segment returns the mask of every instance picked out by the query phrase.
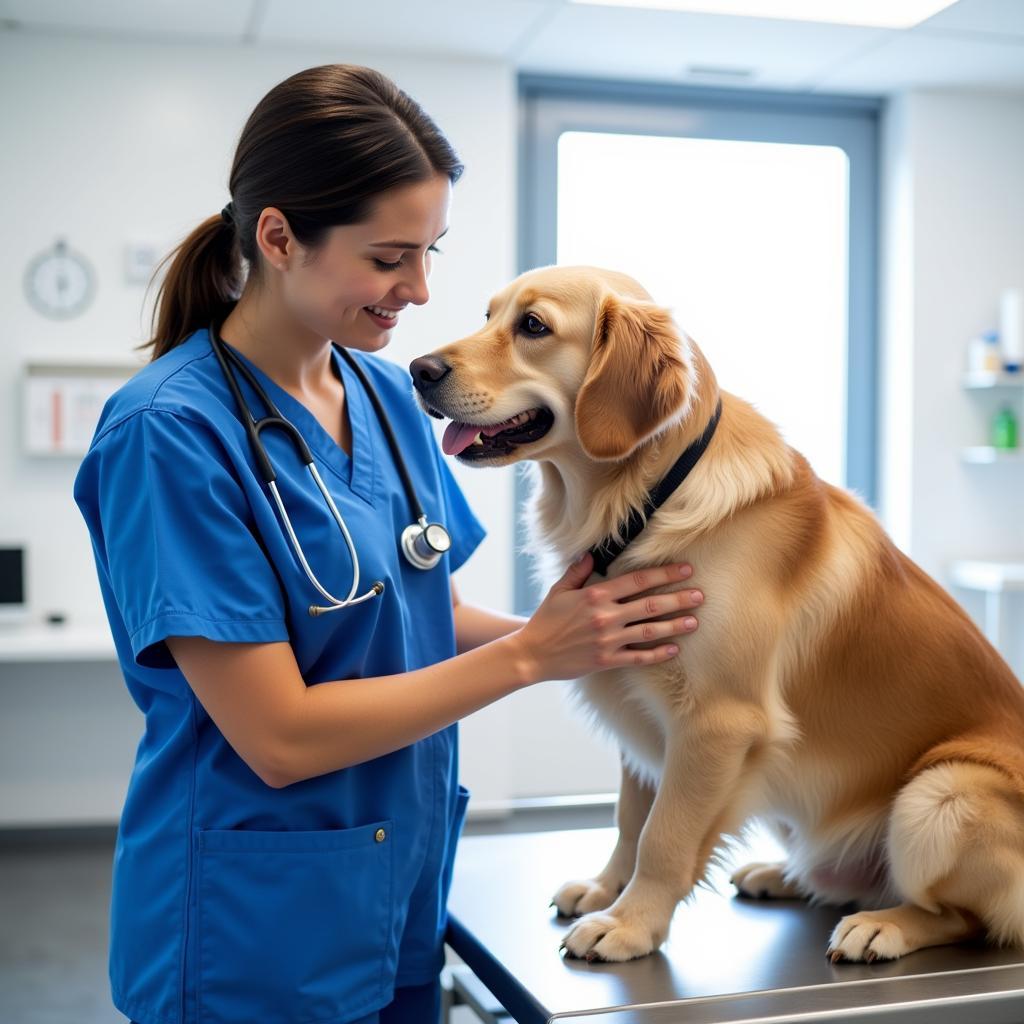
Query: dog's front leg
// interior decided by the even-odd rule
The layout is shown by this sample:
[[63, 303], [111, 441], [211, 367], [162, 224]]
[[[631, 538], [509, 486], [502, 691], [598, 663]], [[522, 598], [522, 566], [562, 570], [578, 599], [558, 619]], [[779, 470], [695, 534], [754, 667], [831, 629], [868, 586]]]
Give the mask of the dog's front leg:
[[653, 801], [655, 791], [650, 783], [642, 781], [623, 759], [619, 798], [616, 809], [616, 822], [619, 832], [614, 850], [606, 866], [594, 878], [570, 881], [561, 886], [552, 901], [561, 916], [574, 916], [609, 907], [634, 875], [639, 838]]
[[729, 702], [697, 717], [669, 735], [662, 778], [647, 821], [640, 835], [636, 871], [623, 892], [606, 911], [587, 914], [567, 933], [563, 944], [571, 956], [619, 962], [648, 954], [664, 941], [678, 901], [688, 895], [704, 867], [702, 852], [713, 846], [722, 827], [734, 823], [726, 820], [735, 804], [747, 754], [766, 735], [766, 717], [759, 707]]

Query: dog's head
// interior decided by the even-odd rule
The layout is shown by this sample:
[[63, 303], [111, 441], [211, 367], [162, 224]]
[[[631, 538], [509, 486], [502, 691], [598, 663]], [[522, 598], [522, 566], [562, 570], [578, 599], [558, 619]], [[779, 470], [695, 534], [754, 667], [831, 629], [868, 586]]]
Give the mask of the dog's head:
[[668, 311], [654, 304], [644, 289], [626, 275], [588, 267], [550, 267], [524, 273], [494, 297], [487, 310], [485, 325], [476, 333], [413, 361], [410, 370], [421, 406], [434, 417], [451, 419], [443, 439], [444, 451], [467, 464], [503, 465], [523, 459], [552, 458], [558, 450], [577, 450], [594, 460], [621, 460], [668, 425], [686, 417], [694, 398], [698, 376], [696, 347], [677, 330]]

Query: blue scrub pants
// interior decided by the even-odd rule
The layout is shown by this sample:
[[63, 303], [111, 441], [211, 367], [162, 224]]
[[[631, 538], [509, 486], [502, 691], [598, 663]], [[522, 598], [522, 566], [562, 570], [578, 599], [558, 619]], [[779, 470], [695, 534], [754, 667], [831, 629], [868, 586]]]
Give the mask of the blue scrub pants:
[[355, 1024], [440, 1024], [441, 987], [439, 978], [433, 982], [420, 986], [395, 989], [394, 1001], [379, 1011], [352, 1023]]

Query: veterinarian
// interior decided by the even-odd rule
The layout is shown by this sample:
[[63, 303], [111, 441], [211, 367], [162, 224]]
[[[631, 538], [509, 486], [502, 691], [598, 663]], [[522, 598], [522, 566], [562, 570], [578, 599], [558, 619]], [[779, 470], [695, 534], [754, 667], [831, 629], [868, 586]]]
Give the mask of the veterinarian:
[[[457, 720], [509, 693], [542, 680], [573, 678], [603, 666], [662, 662], [673, 654], [669, 642], [697, 625], [672, 597], [654, 609], [637, 593], [689, 575], [689, 566], [658, 567], [586, 587], [592, 556], [571, 565], [529, 620], [460, 604], [450, 578], [485, 536], [441, 456], [403, 368], [373, 354], [386, 347], [405, 307], [426, 303], [434, 245], [447, 229], [450, 193], [463, 168], [449, 143], [423, 111], [384, 76], [362, 67], [331, 65], [304, 70], [269, 91], [244, 125], [230, 172], [231, 203], [197, 227], [173, 254], [157, 297], [151, 362], [109, 400], [76, 480], [75, 495], [91, 534], [102, 593], [128, 690], [146, 719], [116, 841], [111, 914], [110, 978], [116, 1008], [140, 1024], [207, 1022], [431, 1022], [438, 1018], [447, 891], [468, 793], [457, 784]], [[279, 417], [255, 439], [248, 427], [267, 416]], [[308, 444], [312, 468], [301, 458], [291, 428]], [[647, 637], [661, 642], [652, 650], [626, 648]], [[271, 484], [263, 472], [262, 447], [276, 475]], [[671, 621], [644, 622], [670, 609]], [[415, 552], [401, 540], [411, 528]]]

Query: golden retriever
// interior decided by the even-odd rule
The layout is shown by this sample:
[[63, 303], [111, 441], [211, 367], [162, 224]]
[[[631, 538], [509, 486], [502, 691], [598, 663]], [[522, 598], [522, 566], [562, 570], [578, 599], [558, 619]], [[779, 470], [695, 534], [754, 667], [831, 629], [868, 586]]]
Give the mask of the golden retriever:
[[609, 568], [612, 576], [654, 565], [689, 560], [706, 595], [698, 631], [685, 639], [676, 658], [654, 666], [600, 671], [575, 683], [584, 702], [619, 742], [623, 765], [615, 852], [596, 878], [565, 883], [553, 899], [561, 915], [581, 916], [564, 939], [570, 955], [616, 962], [648, 954], [664, 940], [676, 906], [703, 877], [713, 855], [754, 816], [770, 826], [789, 854], [783, 863], [748, 865], [732, 877], [742, 894], [806, 898], [867, 908], [839, 920], [826, 951], [833, 960], [872, 961], [986, 932], [995, 942], [1024, 943], [1024, 688], [953, 599], [893, 545], [862, 501], [816, 477], [809, 465], [749, 403], [720, 390], [704, 354], [634, 280], [588, 266], [528, 271], [492, 298], [483, 329], [426, 357], [435, 369], [417, 389], [425, 411], [452, 419], [443, 446], [466, 464], [487, 467], [532, 459], [534, 487], [525, 515], [545, 581], [560, 575], [572, 556], [612, 536], [723, 404], [717, 431], [692, 472]]

